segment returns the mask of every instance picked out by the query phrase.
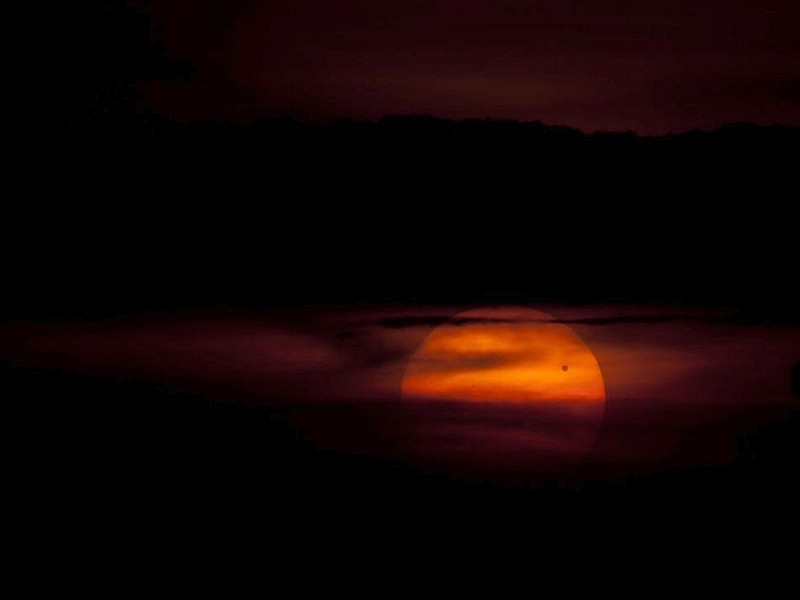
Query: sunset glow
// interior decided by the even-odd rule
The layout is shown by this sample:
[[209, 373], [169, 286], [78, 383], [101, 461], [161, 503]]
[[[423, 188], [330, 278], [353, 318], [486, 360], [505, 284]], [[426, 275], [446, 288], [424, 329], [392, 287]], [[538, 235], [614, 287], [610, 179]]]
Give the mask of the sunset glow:
[[402, 386], [404, 398], [455, 400], [464, 401], [563, 404], [602, 404], [605, 400], [605, 385], [597, 360], [592, 352], [568, 326], [551, 322], [549, 315], [533, 310], [483, 309], [462, 313], [453, 324], [444, 324], [433, 331], [411, 358]]

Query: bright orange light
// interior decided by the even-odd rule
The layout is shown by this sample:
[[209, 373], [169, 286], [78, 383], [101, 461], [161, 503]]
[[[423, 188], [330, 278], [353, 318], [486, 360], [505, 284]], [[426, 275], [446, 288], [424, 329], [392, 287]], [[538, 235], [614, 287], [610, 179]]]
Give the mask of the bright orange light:
[[525, 403], [579, 408], [591, 405], [601, 408], [606, 399], [605, 386], [600, 368], [593, 353], [567, 325], [552, 322], [552, 317], [534, 309], [474, 309], [459, 315], [449, 323], [439, 326], [429, 335], [410, 360], [402, 385], [402, 394], [405, 399]]

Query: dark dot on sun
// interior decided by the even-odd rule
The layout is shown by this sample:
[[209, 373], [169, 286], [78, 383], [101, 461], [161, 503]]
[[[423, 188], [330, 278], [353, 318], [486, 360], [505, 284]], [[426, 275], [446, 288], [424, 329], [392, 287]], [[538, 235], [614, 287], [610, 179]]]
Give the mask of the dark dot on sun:
[[563, 372], [567, 372], [568, 370], [568, 365], [563, 365], [561, 368]]

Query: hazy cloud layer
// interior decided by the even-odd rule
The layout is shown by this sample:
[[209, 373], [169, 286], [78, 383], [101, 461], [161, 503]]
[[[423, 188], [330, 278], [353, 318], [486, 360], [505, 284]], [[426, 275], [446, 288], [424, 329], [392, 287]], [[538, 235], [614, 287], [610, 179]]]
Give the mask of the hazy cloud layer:
[[268, 114], [287, 114], [306, 119], [378, 118], [386, 114], [434, 114], [445, 117], [537, 120], [587, 129], [633, 129], [646, 134], [715, 127], [722, 123], [742, 121], [800, 123], [797, 99], [798, 45], [796, 31], [799, 7], [794, 0], [749, 0], [733, 3], [720, 0], [641, 0], [637, 2], [485, 0], [408, 1], [390, 0], [231, 2], [221, 3], [162, 0], [150, 8], [167, 46], [180, 58], [194, 61], [197, 74], [187, 82], [164, 84], [146, 91], [151, 104], [182, 117], [255, 119]]
[[[328, 446], [444, 464], [471, 458], [488, 468], [501, 468], [501, 456], [520, 458], [505, 464], [508, 470], [522, 469], [548, 453], [565, 452], [564, 440], [580, 433], [580, 421], [560, 419], [558, 414], [500, 404], [404, 403], [399, 393], [409, 358], [437, 325], [462, 312], [465, 307], [317, 307], [258, 312], [216, 311], [153, 315], [93, 323], [15, 323], [0, 328], [0, 357], [13, 365], [63, 369], [85, 374], [140, 379], [215, 397], [286, 406], [305, 424], [311, 440]], [[738, 432], [785, 413], [794, 402], [792, 367], [800, 362], [800, 330], [719, 320], [725, 311], [656, 306], [550, 306], [543, 308], [555, 317], [552, 323], [570, 326], [596, 355], [608, 390], [604, 420], [594, 452], [586, 460], [620, 469], [721, 460], [729, 456]], [[515, 319], [455, 319], [455, 328], [471, 324], [512, 325]]]

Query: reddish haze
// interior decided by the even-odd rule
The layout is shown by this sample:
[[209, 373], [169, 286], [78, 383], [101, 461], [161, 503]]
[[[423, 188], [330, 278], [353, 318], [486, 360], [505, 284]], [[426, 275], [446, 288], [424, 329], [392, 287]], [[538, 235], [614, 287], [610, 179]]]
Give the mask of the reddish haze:
[[[153, 315], [89, 323], [12, 323], [0, 327], [0, 358], [15, 366], [31, 366], [151, 382], [209, 397], [282, 407], [318, 447], [389, 457], [453, 473], [513, 479], [562, 468], [562, 461], [602, 473], [647, 471], [658, 467], [725, 463], [735, 455], [736, 435], [785, 416], [796, 403], [792, 395], [791, 369], [798, 359], [800, 331], [768, 325], [736, 324], [727, 320], [725, 311], [646, 306], [540, 307], [557, 319], [551, 325], [576, 332], [600, 364], [606, 391], [603, 402], [575, 402], [562, 412], [551, 402], [478, 401], [473, 397], [411, 398], [402, 394], [403, 380], [409, 373], [409, 359], [418, 355], [435, 330], [457, 336], [500, 326], [522, 333], [543, 326], [513, 312], [495, 325], [463, 314], [463, 307], [326, 307], [263, 311], [216, 311]], [[457, 370], [481, 368], [496, 376], [525, 358], [533, 372], [545, 365], [558, 385], [547, 386], [552, 393], [570, 392], [568, 381], [587, 367], [588, 352], [565, 337], [547, 348], [529, 348], [522, 356], [514, 350], [519, 340], [505, 335], [506, 346], [478, 356], [457, 352], [451, 366]], [[572, 410], [580, 405], [602, 409], [602, 424], [590, 412]]]
[[190, 82], [159, 84], [146, 89], [146, 97], [156, 107], [181, 118], [230, 118], [248, 120], [268, 115], [289, 115], [314, 121], [341, 117], [376, 118], [386, 114], [428, 113], [450, 118], [485, 117], [544, 121], [586, 129], [631, 129], [647, 134], [710, 127], [733, 121], [800, 125], [800, 38], [797, 34], [800, 6], [795, 0], [690, 1], [686, 0], [412, 0], [286, 0], [260, 1], [162, 0], [150, 8], [164, 40], [175, 56], [195, 62], [198, 71]]

